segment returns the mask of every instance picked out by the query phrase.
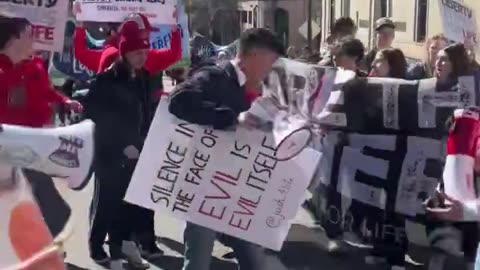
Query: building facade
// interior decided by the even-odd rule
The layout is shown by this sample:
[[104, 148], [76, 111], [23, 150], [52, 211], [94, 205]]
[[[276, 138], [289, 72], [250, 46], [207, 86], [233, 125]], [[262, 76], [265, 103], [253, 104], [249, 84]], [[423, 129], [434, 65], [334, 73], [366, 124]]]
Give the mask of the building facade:
[[[245, 0], [239, 2], [240, 22], [242, 30], [252, 27], [266, 27], [270, 28], [280, 35], [286, 46], [295, 46], [299, 49], [307, 44], [307, 39], [300, 33], [299, 28], [307, 21], [308, 15], [308, 4], [309, 0]], [[320, 26], [322, 9], [321, 6], [322, 0], [312, 0], [312, 20]], [[320, 35], [312, 37], [314, 41], [312, 45], [313, 49], [318, 49], [320, 42]]]
[[[396, 24], [396, 36], [394, 46], [402, 49], [407, 56], [416, 59], [423, 59], [425, 51], [425, 41], [427, 38], [437, 34], [442, 33], [442, 22], [440, 16], [439, 0], [317, 0], [322, 2], [323, 7], [322, 14], [322, 31], [328, 33], [331, 25], [336, 19], [342, 16], [348, 16], [352, 18], [358, 26], [358, 30], [357, 37], [363, 41], [370, 49], [373, 45], [374, 31], [374, 21], [381, 17], [390, 17]], [[480, 0], [460, 0], [471, 7], [477, 15], [480, 11]], [[327, 37], [322, 36], [322, 41]]]

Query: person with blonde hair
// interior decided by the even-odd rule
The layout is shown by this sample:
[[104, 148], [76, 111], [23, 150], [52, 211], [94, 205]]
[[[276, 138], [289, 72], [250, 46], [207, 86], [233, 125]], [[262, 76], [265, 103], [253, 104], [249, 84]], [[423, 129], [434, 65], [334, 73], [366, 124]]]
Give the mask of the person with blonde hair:
[[415, 64], [408, 69], [407, 74], [407, 78], [413, 80], [429, 78], [433, 77], [434, 75], [435, 66], [437, 59], [438, 52], [448, 46], [449, 42], [447, 38], [442, 34], [437, 34], [429, 39], [425, 44], [426, 45], [425, 56], [423, 61]]

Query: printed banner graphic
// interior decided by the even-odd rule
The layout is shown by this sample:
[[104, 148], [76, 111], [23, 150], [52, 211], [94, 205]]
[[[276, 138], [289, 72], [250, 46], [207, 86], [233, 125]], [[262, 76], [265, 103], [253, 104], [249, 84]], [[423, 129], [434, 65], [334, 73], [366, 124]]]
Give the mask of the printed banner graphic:
[[[49, 75], [56, 78], [61, 77], [66, 77], [80, 81], [88, 81], [94, 76], [94, 72], [91, 71], [84, 66], [75, 58], [73, 48], [74, 44], [73, 40], [73, 36], [75, 28], [75, 20], [71, 18], [67, 21], [67, 25], [65, 31], [65, 40], [63, 50], [59, 53], [55, 53], [52, 59], [49, 69]], [[178, 7], [179, 13], [179, 22], [178, 26], [181, 30], [182, 46], [182, 59], [172, 67], [186, 67], [190, 66], [189, 34], [188, 25], [188, 18], [185, 12], [183, 5]], [[151, 49], [165, 49], [170, 47], [171, 39], [171, 31], [172, 25], [156, 25], [155, 27], [160, 30], [152, 33], [150, 37], [151, 45]], [[106, 40], [95, 40], [87, 31], [87, 41], [89, 49], [96, 49], [101, 50], [105, 41]]]
[[[178, 7], [178, 26], [181, 30], [182, 46], [182, 57], [180, 61], [170, 68], [179, 68], [186, 67], [190, 66], [190, 45], [189, 43], [190, 37], [188, 25], [188, 17], [185, 11], [185, 8], [181, 0]], [[155, 27], [159, 29], [159, 32], [154, 32], [150, 35], [151, 49], [161, 49], [170, 48], [171, 40], [171, 31], [172, 25], [156, 25]]]
[[249, 131], [240, 127], [236, 132], [218, 131], [180, 121], [168, 112], [168, 104], [163, 100], [159, 105], [147, 139], [126, 195], [125, 200], [138, 205], [158, 211], [169, 213], [174, 216], [275, 250], [280, 250], [290, 227], [290, 222], [295, 216], [298, 209], [305, 199], [305, 192], [318, 162], [319, 154], [310, 148], [291, 160], [283, 162], [276, 161], [274, 143], [271, 134], [258, 131]]
[[62, 50], [63, 44], [64, 34], [68, 11], [68, 1], [48, 0], [43, 1], [0, 1], [0, 14], [9, 17], [19, 17], [26, 18], [33, 24], [32, 31], [35, 43], [34, 44], [34, 48], [38, 50], [54, 51], [59, 52]]
[[[295, 118], [308, 122], [314, 135], [310, 146], [321, 153], [320, 164], [310, 187], [314, 194], [311, 207], [330, 237], [339, 237], [347, 231], [370, 243], [379, 239], [399, 245], [405, 240], [405, 219], [422, 224], [425, 218], [422, 202], [432, 194], [441, 180], [445, 155], [444, 141], [446, 137], [445, 122], [453, 113], [454, 109], [478, 104], [478, 76], [460, 77], [458, 83], [449, 85], [439, 85], [435, 79], [408, 81], [386, 78], [356, 78], [353, 73], [281, 59], [265, 82], [264, 97], [273, 99], [285, 107], [290, 119]], [[284, 118], [276, 118], [275, 126], [286, 126]], [[274, 130], [275, 136], [285, 137], [284, 130]], [[427, 233], [423, 230], [422, 234], [426, 237]]]
[[444, 35], [449, 39], [466, 45], [470, 47], [478, 47], [477, 34], [477, 25], [475, 11], [462, 0], [437, 0], [440, 8], [440, 17], [442, 21]]
[[80, 0], [80, 4], [81, 12], [77, 15], [77, 19], [81, 21], [113, 22], [122, 22], [130, 13], [141, 13], [148, 17], [151, 24], [167, 24], [171, 25], [176, 23], [176, 19], [172, 16], [175, 10], [175, 5], [177, 5], [177, 0], [162, 0], [140, 1], [118, 1], [110, 0], [102, 1]]
[[94, 74], [94, 73], [81, 64], [74, 56], [74, 45], [73, 36], [75, 29], [75, 23], [73, 19], [68, 19], [65, 32], [65, 39], [63, 49], [60, 53], [54, 53], [49, 70], [49, 74], [52, 76], [57, 77], [61, 74], [56, 74], [59, 72], [64, 76], [68, 77], [75, 80], [82, 81], [86, 81], [90, 79]]

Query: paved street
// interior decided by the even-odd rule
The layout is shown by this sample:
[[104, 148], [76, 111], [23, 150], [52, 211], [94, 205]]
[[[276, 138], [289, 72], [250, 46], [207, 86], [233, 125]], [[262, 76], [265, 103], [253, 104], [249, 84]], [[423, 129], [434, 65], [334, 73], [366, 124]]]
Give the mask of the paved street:
[[[367, 270], [386, 269], [379, 267], [371, 267], [364, 264], [363, 260], [366, 250], [353, 246], [348, 254], [334, 256], [325, 251], [326, 238], [321, 229], [314, 225], [312, 220], [306, 212], [302, 210], [298, 214], [287, 241], [281, 253], [277, 255], [272, 254], [268, 257], [272, 262], [272, 270], [288, 269], [293, 270], [314, 270], [318, 269], [335, 270]], [[67, 255], [66, 260], [72, 270], [99, 270], [104, 268], [95, 264], [88, 256], [87, 239], [89, 225], [88, 220], [88, 211], [93, 189], [93, 182], [91, 182], [86, 189], [80, 192], [72, 191], [63, 186], [58, 186], [62, 195], [72, 205], [75, 224], [74, 232], [65, 245]], [[156, 270], [177, 270], [181, 269], [183, 258], [182, 234], [184, 226], [183, 222], [164, 216], [157, 215], [155, 219], [157, 235], [162, 249], [166, 252], [165, 256], [157, 261], [153, 261], [151, 269]], [[230, 250], [218, 243], [215, 246], [212, 270], [233, 270], [237, 269], [234, 261], [221, 258]], [[412, 246], [411, 253], [415, 261], [426, 262], [426, 251]], [[421, 266], [412, 265], [408, 265], [408, 269], [426, 269]], [[461, 269], [456, 263], [445, 269]], [[171, 87], [171, 82], [166, 79], [165, 84], [168, 91]]]

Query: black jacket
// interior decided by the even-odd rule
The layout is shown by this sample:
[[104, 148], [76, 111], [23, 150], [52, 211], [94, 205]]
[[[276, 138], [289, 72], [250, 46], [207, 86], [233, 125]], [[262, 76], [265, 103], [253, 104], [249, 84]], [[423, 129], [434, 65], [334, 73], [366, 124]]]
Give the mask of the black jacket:
[[245, 94], [245, 88], [240, 86], [236, 72], [233, 66], [229, 61], [218, 65], [208, 66], [201, 68], [189, 79], [175, 88], [170, 97], [169, 111], [178, 118], [191, 123], [202, 125], [209, 125], [216, 129], [225, 129], [235, 124], [240, 113], [248, 110], [250, 106]]
[[120, 62], [115, 64], [97, 77], [93, 82], [87, 95], [84, 102], [86, 111], [87, 118], [92, 119], [96, 124], [96, 139], [97, 159], [99, 163], [121, 162], [128, 161], [123, 152], [128, 145], [135, 145], [140, 152], [154, 114], [156, 102], [153, 91], [149, 88], [149, 73], [143, 70], [134, 77], [133, 79], [125, 64]]

